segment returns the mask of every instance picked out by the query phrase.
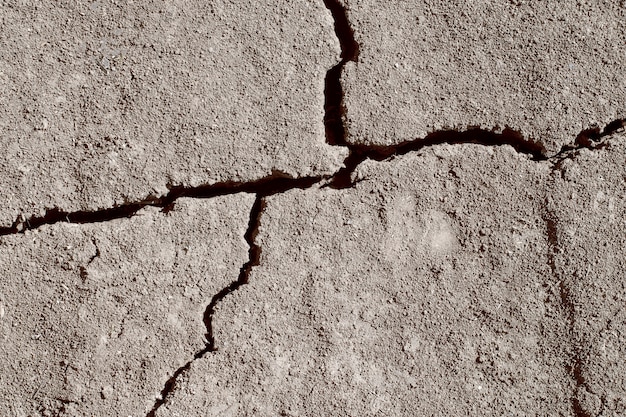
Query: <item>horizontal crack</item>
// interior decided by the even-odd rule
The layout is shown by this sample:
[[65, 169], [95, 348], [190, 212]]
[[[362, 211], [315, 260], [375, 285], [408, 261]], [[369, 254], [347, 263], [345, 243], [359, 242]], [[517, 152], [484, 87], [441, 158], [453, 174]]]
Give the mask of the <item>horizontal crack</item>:
[[551, 156], [546, 156], [541, 145], [525, 139], [522, 134], [509, 128], [503, 129], [500, 133], [478, 128], [470, 128], [464, 131], [448, 130], [434, 132], [423, 138], [387, 146], [349, 144], [345, 145], [350, 151], [344, 162], [344, 166], [334, 175], [326, 186], [337, 189], [351, 188], [354, 184], [351, 179], [353, 173], [362, 162], [368, 159], [380, 161], [393, 157], [419, 151], [429, 147], [445, 144], [457, 145], [464, 144], [476, 144], [486, 146], [497, 146], [508, 145], [514, 148], [518, 153], [528, 155], [531, 160], [538, 162], [546, 161], [554, 163], [557, 169], [563, 160], [570, 158], [582, 149], [600, 149], [606, 145], [601, 141], [607, 136], [616, 132], [624, 127], [624, 120], [620, 119], [610, 123], [603, 129], [587, 130], [578, 135], [574, 145], [564, 145], [559, 152]]
[[[203, 319], [206, 329], [206, 346], [195, 354], [193, 358], [175, 371], [167, 380], [159, 398], [146, 417], [155, 417], [158, 409], [164, 404], [176, 385], [178, 378], [189, 369], [194, 361], [216, 350], [213, 327], [213, 319], [217, 304], [233, 291], [248, 283], [250, 273], [253, 267], [260, 264], [261, 249], [255, 242], [264, 206], [264, 197], [295, 189], [306, 189], [324, 181], [328, 187], [339, 189], [353, 187], [352, 174], [362, 162], [368, 159], [380, 161], [393, 156], [402, 155], [439, 144], [479, 144], [487, 146], [511, 145], [518, 153], [528, 154], [533, 161], [554, 161], [558, 163], [580, 149], [585, 148], [596, 149], [603, 137], [623, 127], [625, 120], [617, 120], [609, 124], [603, 129], [587, 129], [578, 135], [573, 146], [565, 146], [557, 155], [546, 157], [542, 146], [524, 139], [520, 133], [508, 128], [499, 133], [471, 127], [465, 131], [455, 131], [451, 130], [434, 132], [421, 139], [390, 146], [376, 146], [347, 144], [344, 121], [346, 112], [341, 77], [346, 62], [358, 62], [359, 48], [348, 20], [346, 10], [339, 0], [324, 0], [324, 4], [331, 13], [335, 23], [335, 31], [341, 47], [341, 61], [327, 72], [325, 80], [324, 122], [327, 144], [348, 148], [349, 152], [343, 167], [332, 176], [293, 178], [277, 171], [257, 181], [243, 182], [226, 182], [197, 187], [174, 186], [166, 195], [101, 210], [67, 212], [57, 209], [48, 210], [44, 216], [34, 216], [27, 219], [20, 216], [11, 227], [0, 228], [0, 236], [14, 234], [38, 228], [43, 225], [62, 222], [77, 223], [96, 223], [134, 216], [140, 210], [149, 206], [160, 207], [165, 212], [170, 211], [179, 197], [209, 198], [246, 192], [256, 194], [256, 199], [251, 210], [249, 224], [245, 237], [249, 247], [249, 258], [240, 271], [238, 278], [214, 296], [206, 308]], [[574, 368], [574, 374], [580, 386], [583, 382], [579, 372]], [[568, 297], [562, 288], [563, 303], [567, 303]]]
[[350, 152], [344, 163], [344, 167], [334, 176], [328, 186], [338, 189], [350, 188], [353, 184], [351, 178], [358, 165], [367, 159], [379, 161], [387, 159], [393, 156], [398, 156], [421, 150], [428, 147], [444, 144], [478, 144], [489, 146], [511, 145], [517, 152], [529, 155], [533, 160], [540, 161], [549, 159], [542, 154], [543, 148], [539, 145], [535, 144], [524, 139], [521, 134], [510, 129], [504, 129], [501, 134], [478, 128], [473, 128], [462, 132], [451, 130], [433, 132], [426, 137], [389, 146], [371, 145], [347, 145]]
[[353, 186], [352, 175], [358, 166], [367, 159], [380, 161], [391, 157], [418, 151], [426, 147], [443, 144], [464, 144], [471, 143], [489, 146], [510, 145], [519, 153], [527, 154], [535, 161], [554, 161], [557, 165], [576, 151], [583, 148], [597, 149], [602, 138], [624, 127], [625, 119], [617, 119], [608, 124], [602, 129], [598, 127], [584, 130], [576, 136], [573, 145], [564, 145], [556, 155], [546, 156], [545, 148], [540, 144], [525, 139], [521, 133], [507, 127], [500, 132], [472, 127], [468, 127], [465, 131], [453, 130], [443, 130], [432, 132], [425, 137], [388, 146], [351, 144], [347, 142], [347, 133], [345, 125], [346, 111], [341, 76], [342, 71], [347, 62], [358, 62], [359, 46], [355, 39], [354, 31], [350, 25], [346, 9], [340, 0], [324, 0], [325, 7], [333, 14], [335, 33], [339, 41], [341, 49], [341, 60], [326, 73], [324, 93], [325, 99], [324, 107], [325, 111], [324, 120], [326, 135], [326, 141], [329, 145], [347, 147], [350, 152], [344, 162], [344, 167], [337, 172], [325, 186], [337, 189], [349, 188]]
[[104, 222], [124, 218], [130, 218], [143, 208], [151, 206], [162, 208], [165, 213], [172, 209], [177, 199], [183, 197], [205, 199], [241, 193], [249, 193], [265, 196], [277, 194], [293, 189], [305, 189], [326, 181], [325, 187], [344, 189], [354, 185], [351, 181], [352, 174], [361, 163], [368, 159], [379, 161], [443, 144], [477, 144], [487, 146], [511, 145], [518, 153], [529, 155], [533, 161], [554, 161], [557, 165], [582, 149], [600, 149], [605, 146], [601, 139], [619, 130], [625, 125], [622, 119], [612, 122], [603, 129], [578, 135], [585, 140], [577, 140], [576, 145], [566, 145], [555, 155], [548, 157], [542, 154], [542, 147], [526, 140], [517, 131], [506, 129], [499, 133], [477, 128], [461, 131], [438, 131], [430, 134], [424, 138], [389, 146], [363, 145], [338, 145], [347, 147], [350, 151], [344, 162], [344, 167], [331, 175], [294, 178], [280, 172], [274, 172], [269, 176], [251, 182], [236, 182], [232, 181], [194, 187], [173, 186], [165, 196], [148, 198], [142, 201], [126, 203], [115, 207], [92, 211], [88, 210], [69, 212], [55, 208], [47, 210], [45, 215], [26, 218], [20, 215], [10, 227], [0, 228], [0, 236], [21, 233], [47, 225], [59, 223], [69, 223], [84, 224]]
[[182, 197], [205, 199], [241, 193], [251, 193], [263, 196], [274, 195], [292, 189], [301, 189], [308, 188], [328, 177], [311, 177], [293, 178], [279, 172], [275, 172], [269, 176], [256, 181], [246, 182], [225, 182], [195, 187], [184, 187], [180, 186], [170, 187], [170, 191], [164, 197], [153, 197], [142, 201], [125, 204], [116, 207], [93, 211], [81, 211], [67, 212], [56, 208], [48, 210], [45, 215], [26, 218], [20, 216], [10, 227], [0, 228], [0, 236], [21, 233], [47, 225], [59, 223], [73, 223], [80, 224], [104, 222], [122, 218], [130, 218], [142, 209], [149, 206], [162, 208], [164, 213], [170, 211], [177, 200]]
[[[563, 160], [583, 148], [594, 149], [602, 147], [601, 138], [624, 126], [615, 122], [610, 125], [617, 128], [600, 131], [587, 143], [579, 143], [575, 146], [564, 148], [558, 153], [550, 157], [546, 157], [541, 146], [525, 140], [520, 133], [506, 128], [500, 133], [475, 128], [463, 132], [451, 131], [434, 132], [423, 139], [392, 146], [365, 146], [349, 145], [350, 152], [341, 169], [331, 177], [312, 177], [297, 179], [276, 176], [250, 183], [222, 184], [192, 189], [182, 188], [174, 189], [163, 199], [145, 205], [157, 205], [169, 210], [179, 196], [206, 198], [242, 192], [256, 192], [256, 198], [250, 213], [249, 225], [244, 237], [249, 246], [249, 259], [241, 268], [238, 278], [215, 295], [211, 300], [204, 313], [204, 322], [207, 329], [206, 337], [207, 341], [205, 348], [195, 354], [193, 359], [180, 368], [169, 378], [161, 392], [161, 396], [147, 416], [154, 417], [157, 409], [163, 405], [175, 386], [178, 377], [188, 369], [194, 361], [208, 353], [217, 351], [214, 335], [213, 320], [217, 304], [230, 294], [248, 283], [252, 268], [260, 264], [261, 247], [254, 242], [258, 233], [262, 213], [265, 207], [264, 197], [296, 188], [306, 189], [327, 179], [325, 186], [340, 189], [352, 187], [351, 176], [360, 163], [368, 159], [379, 161], [442, 144], [477, 144], [485, 146], [495, 146], [510, 145], [519, 153], [529, 155], [532, 161], [555, 161], [555, 167]], [[548, 256], [553, 275], [557, 275], [555, 257], [558, 246], [556, 224], [550, 217], [545, 217], [550, 249]], [[562, 281], [560, 287], [561, 302], [569, 309], [570, 323], [573, 327], [573, 310], [567, 288]], [[574, 365], [571, 371], [579, 387], [585, 385], [580, 371], [581, 363], [578, 353], [573, 359]], [[578, 402], [574, 399], [573, 406], [577, 416], [586, 417]], [[585, 137], [591, 137], [588, 132]]]

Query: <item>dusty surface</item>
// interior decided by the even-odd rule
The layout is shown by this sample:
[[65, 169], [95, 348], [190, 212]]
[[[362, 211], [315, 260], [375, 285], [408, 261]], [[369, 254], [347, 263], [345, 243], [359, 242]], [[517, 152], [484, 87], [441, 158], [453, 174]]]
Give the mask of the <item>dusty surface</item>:
[[299, 2], [257, 1], [92, 2], [0, 1], [0, 140], [5, 151], [0, 167], [0, 413], [1, 417], [146, 416], [483, 415], [601, 417], [626, 415], [626, 342], [624, 234], [626, 171], [624, 2], [419, 2], [415, 4], [333, 0]]
[[584, 151], [573, 160], [562, 164], [560, 174], [555, 172], [554, 191], [550, 198], [550, 206], [553, 212], [554, 232], [552, 236], [554, 251], [554, 265], [564, 289], [563, 295], [571, 325], [570, 337], [574, 347], [574, 360], [571, 365], [578, 384], [576, 399], [582, 416], [626, 416], [626, 374], [623, 369], [626, 358], [626, 311], [625, 254], [626, 240], [624, 233], [626, 214], [626, 168], [625, 164], [626, 144], [622, 135], [622, 141], [611, 143], [608, 148], [593, 152]]
[[[223, 300], [215, 317], [218, 351], [193, 363], [157, 416], [167, 416], [214, 415], [530, 415], [620, 416], [626, 412], [625, 384], [622, 365], [625, 359], [623, 253], [624, 184], [614, 178], [624, 178], [625, 134], [611, 137], [602, 149], [582, 152], [558, 163], [532, 161], [507, 146], [491, 148], [478, 145], [443, 145], [382, 163], [366, 162], [355, 173], [356, 186], [348, 190], [310, 189], [268, 198], [256, 242], [263, 250], [258, 267], [253, 268], [249, 283]], [[580, 223], [581, 211], [589, 220]]]
[[324, 79], [327, 70], [338, 60], [339, 46], [332, 30], [332, 20], [321, 2], [300, 2], [290, 6], [281, 1], [220, 1], [207, 4], [201, 1], [178, 0], [171, 2], [49, 1], [0, 1], [0, 135], [4, 150], [0, 173], [4, 192], [0, 196], [0, 227], [8, 226], [21, 216], [43, 215], [46, 209], [57, 208], [65, 211], [94, 210], [166, 194], [169, 186], [196, 186], [228, 181], [251, 181], [271, 175], [274, 171], [297, 177], [333, 173], [340, 165], [346, 151], [325, 145], [323, 121]]
[[626, 61], [623, 54], [626, 41], [626, 9], [621, 1], [503, 1], [495, 0], [463, 1], [383, 2], [368, 0], [342, 0], [359, 49], [356, 62], [347, 62], [342, 78], [345, 94], [347, 140], [352, 143], [388, 145], [421, 138], [443, 129], [463, 130], [476, 126], [489, 130], [509, 128], [520, 133], [528, 140], [539, 143], [547, 154], [555, 154], [565, 144], [570, 144], [581, 131], [625, 118], [626, 86]]
[[[364, 163], [355, 174], [360, 181], [350, 190], [310, 189], [269, 198], [256, 242], [263, 248], [259, 267], [253, 269], [249, 283], [223, 300], [215, 318], [219, 352], [196, 362], [168, 405], [162, 408], [162, 416], [202, 415], [197, 410], [233, 409], [233, 415], [528, 415], [526, 410], [544, 410], [547, 415], [570, 414], [574, 385], [564, 366], [567, 360], [560, 341], [568, 328], [564, 310], [553, 290], [557, 284], [548, 264], [550, 246], [543, 216], [544, 189], [549, 172], [549, 164], [532, 162], [509, 147], [488, 148], [477, 145], [441, 146], [384, 163]], [[481, 159], [482, 165], [469, 163]]]
[[41, 416], [145, 415], [153, 406], [165, 383], [175, 371], [204, 349], [206, 328], [203, 319], [205, 308], [214, 295], [236, 278], [242, 263], [247, 259], [247, 245], [243, 238], [253, 197], [248, 194], [205, 201], [180, 200], [167, 215], [154, 208], [145, 209], [131, 219], [122, 219], [100, 224], [81, 225], [59, 224], [0, 239], [0, 268], [3, 282], [0, 293], [0, 413], [4, 416]]

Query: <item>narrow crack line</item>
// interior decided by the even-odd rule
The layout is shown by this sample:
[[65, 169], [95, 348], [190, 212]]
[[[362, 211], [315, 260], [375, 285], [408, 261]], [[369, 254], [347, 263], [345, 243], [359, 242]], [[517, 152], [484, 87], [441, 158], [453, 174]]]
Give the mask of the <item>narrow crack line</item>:
[[252, 207], [250, 214], [249, 225], [244, 237], [249, 246], [249, 259], [241, 268], [238, 278], [214, 296], [204, 312], [204, 322], [207, 329], [206, 340], [207, 338], [207, 346], [206, 351], [214, 352], [218, 350], [215, 342], [213, 320], [217, 304], [228, 295], [249, 282], [249, 277], [253, 267], [260, 265], [261, 247], [255, 243], [256, 237], [259, 231], [262, 214], [265, 208], [265, 201], [262, 195], [257, 195], [256, 199]]
[[246, 182], [225, 182], [196, 187], [184, 187], [180, 186], [168, 187], [170, 191], [163, 197], [151, 197], [139, 202], [133, 202], [106, 209], [91, 211], [80, 211], [68, 212], [54, 208], [46, 211], [45, 215], [26, 218], [20, 215], [16, 221], [10, 227], [0, 228], [0, 236], [22, 233], [47, 225], [62, 223], [87, 224], [104, 222], [124, 218], [130, 218], [137, 214], [141, 209], [152, 206], [161, 208], [166, 213], [172, 209], [178, 199], [183, 197], [190, 198], [207, 199], [241, 193], [249, 193], [267, 196], [284, 192], [288, 190], [310, 188], [315, 184], [331, 177], [327, 176], [293, 178], [278, 171], [269, 176], [256, 181]]
[[237, 280], [232, 282], [226, 287], [213, 296], [206, 309], [204, 315], [203, 320], [207, 330], [206, 336], [206, 346], [195, 354], [193, 358], [175, 371], [172, 375], [166, 382], [160, 394], [154, 405], [146, 417], [155, 417], [157, 411], [165, 402], [176, 386], [178, 378], [189, 369], [194, 361], [203, 357], [210, 352], [216, 352], [218, 349], [215, 342], [213, 320], [217, 305], [228, 295], [249, 282], [249, 278], [252, 268], [260, 264], [261, 251], [261, 247], [255, 243], [256, 237], [259, 231], [262, 214], [265, 208], [265, 196], [283, 192], [282, 190], [275, 188], [267, 190], [265, 194], [258, 193], [250, 211], [248, 227], [244, 235], [245, 240], [249, 246], [248, 255], [248, 260], [242, 265]]
[[501, 133], [478, 128], [470, 128], [464, 131], [448, 130], [436, 131], [423, 138], [388, 146], [372, 145], [356, 145], [352, 144], [346, 145], [350, 152], [344, 163], [344, 167], [337, 172], [326, 186], [337, 189], [351, 188], [354, 184], [351, 179], [356, 168], [365, 160], [371, 160], [380, 161], [418, 151], [441, 144], [477, 144], [487, 146], [511, 145], [518, 153], [529, 155], [533, 161], [546, 161], [551, 159], [543, 155], [543, 147], [524, 139], [520, 133], [508, 128], [503, 129]]
[[[244, 192], [255, 192], [256, 198], [250, 212], [249, 224], [244, 237], [249, 246], [249, 259], [241, 268], [237, 279], [213, 296], [205, 311], [203, 320], [207, 330], [205, 347], [194, 355], [192, 359], [175, 371], [171, 377], [167, 380], [159, 398], [146, 417], [155, 417], [157, 410], [164, 404], [176, 385], [178, 378], [189, 369], [193, 362], [209, 353], [218, 351], [215, 341], [213, 321], [217, 305], [227, 296], [249, 282], [249, 277], [253, 268], [259, 265], [262, 249], [256, 242], [265, 205], [265, 197], [286, 192], [293, 189], [307, 189], [326, 180], [324, 187], [347, 188], [354, 186], [350, 181], [350, 177], [359, 164], [368, 159], [379, 161], [417, 151], [440, 144], [478, 144], [486, 146], [510, 145], [519, 153], [529, 155], [532, 161], [553, 161], [555, 169], [559, 169], [559, 163], [584, 148], [597, 149], [604, 147], [601, 139], [622, 127], [624, 123], [620, 123], [617, 129], [605, 130], [597, 135], [593, 142], [565, 149], [550, 157], [545, 156], [541, 147], [523, 139], [522, 134], [506, 128], [500, 133], [475, 128], [463, 132], [453, 131], [441, 131], [433, 133], [423, 139], [387, 147], [361, 146], [350, 146], [350, 152], [343, 167], [332, 176], [322, 177], [308, 177], [297, 179], [276, 175], [255, 182], [232, 184], [220, 184], [213, 186], [193, 188], [173, 188], [166, 197], [146, 203], [137, 209], [133, 206], [131, 216], [140, 209], [148, 205], [163, 207], [163, 211], [169, 211], [177, 199], [183, 197], [207, 198]], [[556, 222], [551, 215], [547, 214], [544, 219], [546, 224], [549, 244], [548, 262], [554, 277], [558, 279], [560, 275], [556, 264], [556, 256], [559, 246]], [[573, 329], [575, 311], [568, 288], [560, 278], [559, 289], [562, 304], [567, 308], [570, 325]], [[586, 385], [581, 370], [580, 351], [575, 349], [570, 371], [574, 378], [578, 387]], [[574, 396], [571, 401], [576, 417], [591, 417], [583, 409]]]
[[202, 356], [202, 350], [195, 355], [193, 359], [189, 360], [186, 364], [176, 370], [172, 375], [166, 382], [160, 394], [152, 408], [145, 417], [155, 417], [158, 410], [166, 401], [168, 396], [172, 391], [176, 385], [178, 378], [190, 368], [192, 363], [198, 358]]

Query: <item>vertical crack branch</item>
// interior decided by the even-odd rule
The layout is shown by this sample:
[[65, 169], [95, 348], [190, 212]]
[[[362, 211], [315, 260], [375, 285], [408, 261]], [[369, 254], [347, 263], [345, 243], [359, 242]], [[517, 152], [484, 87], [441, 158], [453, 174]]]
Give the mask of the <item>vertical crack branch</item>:
[[229, 294], [235, 291], [243, 285], [248, 283], [250, 273], [253, 267], [259, 265], [261, 253], [261, 248], [254, 242], [259, 231], [260, 221], [262, 213], [265, 207], [265, 202], [262, 194], [257, 194], [255, 201], [251, 209], [250, 214], [248, 227], [244, 235], [244, 237], [249, 246], [248, 255], [248, 259], [241, 268], [237, 279], [213, 296], [205, 311], [203, 319], [207, 332], [205, 336], [207, 341], [205, 347], [194, 355], [194, 357], [175, 371], [173, 375], [167, 380], [158, 398], [146, 417], [155, 417], [158, 409], [166, 402], [167, 398], [175, 388], [178, 377], [189, 369], [194, 361], [201, 358], [210, 352], [214, 352], [218, 350], [215, 343], [213, 323], [213, 317], [215, 313], [217, 304], [221, 301]]
[[334, 26], [335, 32], [340, 44], [341, 51], [340, 62], [327, 72], [325, 80], [325, 92], [324, 90], [325, 101], [324, 108], [325, 112], [324, 121], [326, 132], [326, 141], [331, 145], [342, 146], [346, 146], [344, 122], [345, 109], [343, 101], [344, 94], [341, 82], [341, 75], [344, 65], [349, 61], [355, 62], [358, 60], [359, 48], [355, 40], [353, 31], [349, 24], [345, 7], [340, 2], [340, 0], [324, 0], [325, 7], [331, 12], [334, 22]]
[[207, 340], [207, 347], [205, 351], [213, 352], [218, 350], [215, 343], [213, 324], [213, 318], [217, 304], [229, 294], [237, 290], [239, 287], [248, 283], [250, 273], [253, 267], [259, 265], [261, 253], [261, 248], [254, 242], [259, 231], [260, 221], [262, 213], [265, 207], [263, 196], [257, 195], [256, 199], [252, 207], [250, 214], [249, 225], [244, 237], [249, 246], [249, 260], [242, 266], [237, 280], [233, 282], [214, 296], [204, 312], [204, 320], [207, 330], [206, 338]]

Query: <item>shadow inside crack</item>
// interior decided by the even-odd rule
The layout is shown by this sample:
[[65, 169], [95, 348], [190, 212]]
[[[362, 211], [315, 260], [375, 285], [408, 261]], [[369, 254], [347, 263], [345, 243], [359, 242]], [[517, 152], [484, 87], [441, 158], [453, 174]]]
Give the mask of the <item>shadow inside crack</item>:
[[[265, 208], [264, 195], [258, 194], [250, 211], [250, 215], [248, 227], [244, 235], [244, 237], [249, 246], [248, 255], [248, 261], [242, 265], [238, 278], [213, 296], [206, 309], [203, 318], [207, 331], [205, 335], [206, 339], [206, 346], [194, 355], [193, 359], [175, 371], [172, 375], [166, 382], [160, 394], [154, 405], [146, 417], [155, 417], [158, 409], [166, 402], [168, 397], [175, 388], [178, 378], [189, 369], [194, 361], [203, 357], [208, 353], [217, 351], [214, 334], [214, 327], [213, 320], [217, 305], [227, 296], [243, 285], [248, 283], [250, 273], [253, 267], [259, 265], [261, 253], [261, 247], [254, 242], [258, 234], [262, 214]], [[265, 191], [272, 193], [277, 189], [273, 188]]]
[[354, 184], [352, 177], [353, 173], [360, 164], [367, 159], [379, 161], [421, 150], [425, 148], [443, 144], [477, 144], [487, 146], [511, 145], [518, 153], [527, 154], [533, 161], [544, 161], [549, 159], [544, 153], [544, 148], [540, 144], [527, 140], [518, 132], [508, 128], [503, 129], [501, 133], [478, 128], [471, 128], [465, 131], [449, 130], [435, 131], [424, 138], [405, 142], [395, 145], [384, 146], [376, 145], [346, 145], [351, 152], [344, 162], [344, 167], [334, 175], [329, 183], [325, 187], [340, 189], [351, 188]]

